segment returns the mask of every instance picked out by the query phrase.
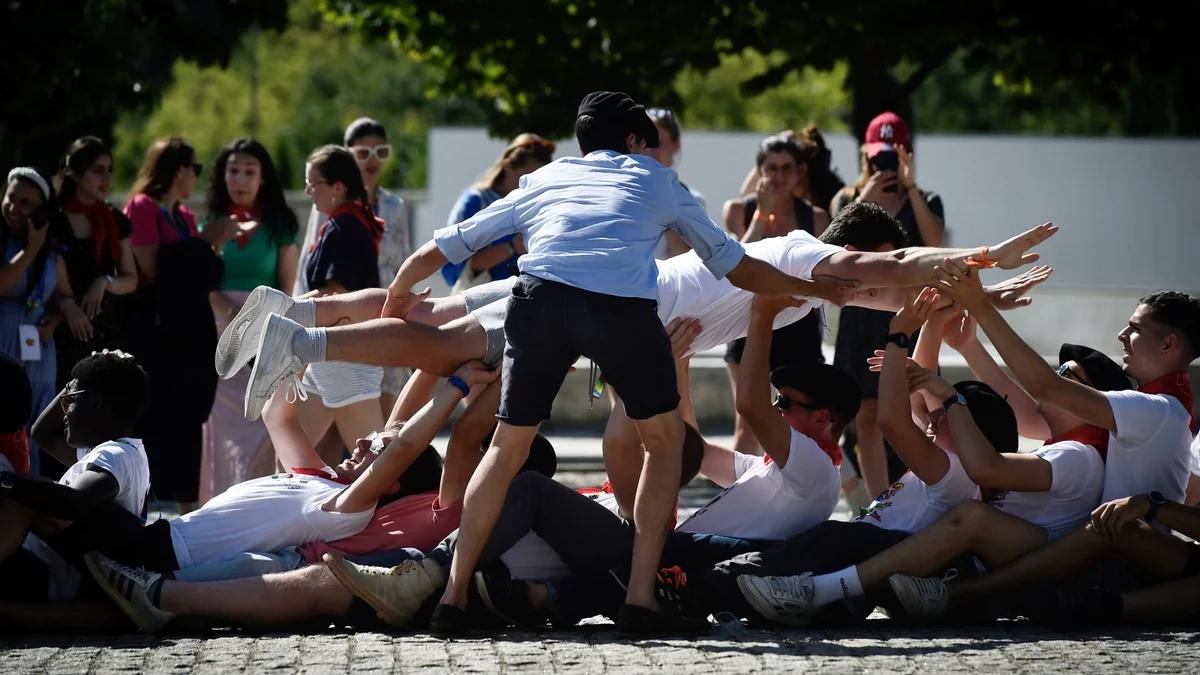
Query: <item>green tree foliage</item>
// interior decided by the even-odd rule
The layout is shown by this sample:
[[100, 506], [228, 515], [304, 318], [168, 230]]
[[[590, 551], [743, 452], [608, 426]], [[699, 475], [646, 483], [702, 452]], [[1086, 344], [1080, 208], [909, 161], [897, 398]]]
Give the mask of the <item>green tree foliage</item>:
[[203, 64], [225, 64], [244, 31], [253, 25], [281, 27], [286, 19], [287, 0], [10, 0], [0, 5], [0, 41], [5, 51], [5, 73], [9, 84], [7, 95], [0, 99], [0, 165], [30, 164], [52, 172], [59, 156], [73, 138], [85, 134], [108, 135], [120, 110], [150, 108], [169, 82], [176, 58]]
[[[872, 115], [889, 108], [912, 118], [912, 96], [948, 59], [959, 58], [966, 72], [983, 78], [976, 104], [986, 105], [991, 96], [1006, 97], [1008, 105], [1053, 118], [1077, 109], [1091, 111], [1077, 119], [1091, 132], [1200, 134], [1200, 108], [1196, 83], [1200, 52], [1182, 47], [1190, 42], [1198, 0], [1146, 0], [1138, 3], [998, 0], [936, 4], [921, 0], [857, 3], [840, 0], [752, 0], [736, 3], [719, 0], [644, 3], [633, 0], [562, 0], [498, 3], [475, 0], [361, 0], [354, 3], [322, 0], [331, 18], [394, 44], [441, 66], [441, 89], [485, 102], [490, 128], [500, 136], [531, 128], [557, 137], [569, 133], [574, 107], [585, 92], [600, 88], [621, 89], [642, 100], [677, 106], [683, 101], [673, 84], [688, 67], [704, 74], [721, 65], [721, 55], [739, 55], [748, 47], [771, 56], [768, 68], [739, 85], [745, 95], [770, 91], [806, 67], [828, 72], [843, 62], [848, 66], [845, 82], [853, 103], [849, 124], [860, 137]], [[1018, 129], [1022, 116], [1014, 116], [1004, 130]]]
[[[150, 143], [161, 136], [182, 135], [195, 145], [202, 161], [209, 163], [225, 143], [240, 136], [255, 136], [270, 149], [287, 187], [298, 188], [303, 184], [303, 161], [314, 148], [327, 143], [341, 143], [345, 125], [363, 115], [377, 118], [387, 127], [396, 158], [387, 165], [383, 179], [385, 185], [421, 186], [425, 184], [427, 129], [430, 123], [483, 123], [479, 105], [452, 95], [440, 96], [433, 88], [433, 66], [412, 59], [383, 42], [371, 41], [322, 20], [312, 1], [293, 2], [288, 29], [278, 33], [250, 33], [243, 37], [227, 67], [202, 67], [186, 62], [175, 63], [173, 82], [155, 110], [123, 116], [116, 130], [118, 179], [128, 185]], [[257, 79], [257, 107], [251, 106], [251, 82]]]

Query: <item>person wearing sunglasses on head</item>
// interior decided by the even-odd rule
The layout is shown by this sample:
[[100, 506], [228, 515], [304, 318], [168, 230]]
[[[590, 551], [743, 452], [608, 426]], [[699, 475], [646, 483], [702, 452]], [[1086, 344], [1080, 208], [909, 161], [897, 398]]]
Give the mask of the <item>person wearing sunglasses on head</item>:
[[[497, 159], [482, 175], [478, 181], [461, 194], [447, 221], [447, 226], [453, 226], [468, 219], [517, 188], [520, 178], [551, 162], [557, 144], [533, 133], [521, 133], [508, 145]], [[477, 252], [463, 263], [448, 263], [441, 268], [443, 277], [456, 293], [475, 285], [516, 276], [517, 272], [517, 258], [526, 251], [522, 234], [503, 236]]]
[[216, 323], [209, 296], [220, 287], [225, 266], [218, 252], [241, 231], [231, 219], [220, 219], [200, 231], [194, 214], [184, 203], [196, 189], [202, 169], [193, 146], [180, 137], [162, 138], [152, 144], [131, 189], [124, 211], [131, 223], [131, 243], [139, 272], [136, 329], [126, 344], [151, 377], [151, 406], [139, 430], [150, 456], [155, 496], [160, 500], [177, 502], [181, 513], [195, 508], [198, 498], [203, 424], [207, 420], [215, 398], [217, 379], [210, 360], [217, 343]]

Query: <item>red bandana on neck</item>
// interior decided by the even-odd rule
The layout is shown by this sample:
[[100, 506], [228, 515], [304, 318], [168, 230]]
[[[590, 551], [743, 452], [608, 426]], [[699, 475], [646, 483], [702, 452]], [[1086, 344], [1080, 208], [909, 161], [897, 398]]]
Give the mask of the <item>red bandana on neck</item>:
[[[820, 441], [813, 439], [817, 444], [829, 457], [834, 466], [839, 468], [842, 463], [843, 459], [842, 449], [836, 442], [830, 441]], [[768, 455], [764, 455], [764, 464], [770, 465], [774, 460]]]
[[1065, 441], [1074, 441], [1095, 447], [1102, 459], [1106, 459], [1107, 448], [1109, 436], [1108, 430], [1093, 425], [1085, 424], [1074, 428], [1062, 434], [1048, 439], [1044, 442], [1043, 447]]
[[23, 474], [28, 472], [30, 468], [30, 457], [27, 434], [23, 428], [15, 432], [0, 433], [0, 454], [7, 458], [13, 466], [14, 472]]
[[[260, 220], [261, 216], [261, 209], [257, 207], [249, 208], [249, 209], [235, 205], [231, 205], [228, 210], [228, 215], [235, 221], [241, 223]], [[239, 232], [235, 240], [238, 244], [239, 250], [245, 250], [254, 232]]]
[[374, 216], [360, 202], [345, 202], [329, 215], [330, 221], [343, 214], [350, 214], [365, 226], [372, 237], [377, 255], [384, 234], [385, 222]]
[[1175, 397], [1187, 411], [1190, 417], [1190, 427], [1192, 434], [1196, 434], [1200, 425], [1193, 412], [1194, 408], [1194, 401], [1190, 378], [1186, 372], [1178, 372], [1163, 376], [1139, 387], [1140, 392], [1153, 395], [1161, 394]]
[[66, 213], [83, 214], [91, 224], [94, 260], [98, 264], [102, 262], [104, 252], [107, 248], [114, 266], [118, 265], [121, 257], [120, 240], [116, 218], [111, 207], [102, 201], [98, 201], [91, 205], [85, 205], [73, 197], [63, 206]]

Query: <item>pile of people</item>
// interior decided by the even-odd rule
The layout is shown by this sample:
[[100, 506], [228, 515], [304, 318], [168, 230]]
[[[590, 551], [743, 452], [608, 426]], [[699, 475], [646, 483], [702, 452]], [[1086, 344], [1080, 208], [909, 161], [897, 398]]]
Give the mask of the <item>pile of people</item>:
[[[551, 161], [555, 145], [533, 135], [520, 136], [458, 204], [448, 224], [410, 254], [401, 205], [376, 182], [391, 149], [381, 126], [364, 118], [347, 129], [346, 146], [323, 146], [309, 157], [304, 181], [315, 208], [301, 252], [269, 157], [255, 141], [235, 141], [221, 155], [203, 231], [182, 203], [201, 173], [192, 150], [177, 138], [155, 147], [124, 215], [104, 204], [112, 156], [87, 138], [72, 146], [65, 201], [31, 168], [11, 172], [4, 199], [6, 255], [0, 282], [19, 303], [1, 305], [42, 350], [38, 358], [5, 359], [0, 387], [18, 394], [4, 410], [0, 481], [0, 565], [16, 583], [0, 592], [0, 623], [27, 629], [91, 629], [131, 623], [148, 633], [197, 622], [256, 626], [338, 625], [455, 634], [472, 629], [564, 627], [603, 614], [628, 635], [702, 635], [723, 612], [759, 625], [812, 626], [862, 621], [877, 608], [912, 622], [1025, 616], [1065, 626], [1191, 619], [1200, 585], [1200, 549], [1182, 537], [1200, 536], [1200, 453], [1188, 367], [1200, 354], [1200, 299], [1170, 290], [1143, 297], [1119, 336], [1121, 365], [1095, 347], [1064, 344], [1053, 368], [1012, 329], [1001, 312], [1020, 309], [1051, 270], [1040, 265], [992, 285], [981, 283], [983, 269], [1017, 270], [1039, 261], [1035, 248], [1059, 230], [1049, 223], [971, 248], [944, 248], [941, 198], [916, 186], [908, 131], [894, 114], [881, 115], [868, 129], [860, 184], [842, 188], [816, 129], [764, 139], [743, 197], [727, 202], [723, 231], [670, 167], [681, 138], [674, 115], [604, 90], [583, 98], [574, 122], [580, 155]], [[594, 364], [590, 396], [607, 389], [613, 402], [601, 445], [609, 479], [600, 487], [571, 489], [555, 481], [555, 449], [539, 431], [566, 376], [582, 355]], [[686, 376], [691, 355], [726, 345], [739, 423], [735, 449], [714, 444], [700, 433]], [[148, 494], [182, 503], [196, 498], [171, 455], [199, 458], [202, 445], [230, 484], [178, 518], [147, 521]], [[855, 470], [878, 495], [850, 523], [830, 519]], [[843, 312], [834, 365], [820, 356], [821, 309], [830, 304], [874, 313]], [[677, 494], [699, 474], [725, 489], [707, 504], [681, 518]], [[46, 374], [58, 320], [77, 343], [56, 385]], [[951, 383], [938, 373], [942, 342], [959, 352], [978, 379]], [[68, 468], [56, 482], [40, 478], [30, 462], [40, 451]], [[71, 226], [79, 250], [46, 247], [53, 221]], [[457, 292], [438, 299], [416, 285], [440, 270]], [[87, 260], [97, 275], [81, 298], [72, 291], [90, 277], [67, 269], [70, 255]], [[101, 315], [115, 327], [103, 349], [84, 354], [100, 333]], [[331, 425], [349, 453], [321, 452]], [[266, 429], [270, 446], [238, 429], [249, 422]], [[444, 453], [430, 445], [453, 418]], [[264, 446], [270, 470], [247, 469]], [[1019, 451], [1018, 436], [1045, 442], [1034, 451]], [[982, 329], [1008, 370], [980, 343]], [[103, 303], [133, 295], [125, 309]]]

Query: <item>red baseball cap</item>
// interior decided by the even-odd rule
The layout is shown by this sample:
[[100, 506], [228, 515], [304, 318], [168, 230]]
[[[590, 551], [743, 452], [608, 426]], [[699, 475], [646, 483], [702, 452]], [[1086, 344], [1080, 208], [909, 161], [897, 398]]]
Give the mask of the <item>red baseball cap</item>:
[[886, 111], [873, 118], [869, 124], [865, 136], [867, 157], [872, 158], [882, 151], [895, 151], [895, 146], [902, 145], [906, 148], [911, 150], [909, 132], [906, 122], [894, 112]]

